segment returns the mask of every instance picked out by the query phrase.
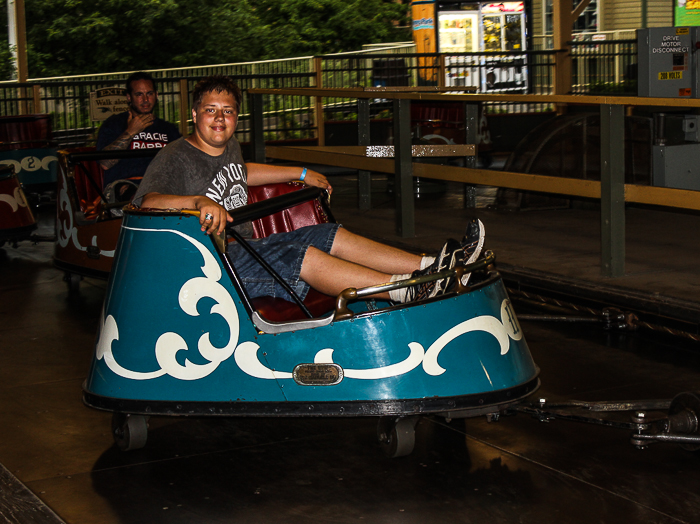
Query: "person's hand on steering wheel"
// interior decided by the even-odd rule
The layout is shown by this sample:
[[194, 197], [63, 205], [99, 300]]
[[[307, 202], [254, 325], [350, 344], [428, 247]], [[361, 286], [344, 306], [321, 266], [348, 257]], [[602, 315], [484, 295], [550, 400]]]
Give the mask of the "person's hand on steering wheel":
[[200, 211], [199, 221], [201, 225], [201, 230], [207, 234], [211, 234], [215, 232], [220, 235], [223, 231], [227, 222], [233, 222], [233, 218], [228, 213], [226, 209], [209, 198], [204, 196], [198, 196], [195, 201], [195, 208]]

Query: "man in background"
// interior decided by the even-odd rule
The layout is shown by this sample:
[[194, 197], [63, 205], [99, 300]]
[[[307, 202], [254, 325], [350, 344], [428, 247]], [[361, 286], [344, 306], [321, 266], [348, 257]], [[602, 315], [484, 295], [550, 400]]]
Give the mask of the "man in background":
[[[97, 151], [155, 149], [160, 149], [181, 136], [176, 126], [155, 116], [153, 112], [157, 104], [158, 96], [155, 80], [148, 72], [135, 72], [126, 81], [126, 96], [129, 106], [127, 111], [109, 117], [102, 125], [98, 134]], [[108, 201], [113, 202], [130, 200], [153, 157], [128, 159], [107, 159], [99, 162], [104, 170], [103, 184]]]

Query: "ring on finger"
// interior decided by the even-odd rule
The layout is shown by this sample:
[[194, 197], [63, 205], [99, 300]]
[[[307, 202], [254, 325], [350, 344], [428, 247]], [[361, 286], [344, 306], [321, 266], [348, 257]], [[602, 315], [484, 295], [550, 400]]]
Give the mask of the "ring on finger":
[[210, 213], [206, 213], [205, 216], [205, 221], [211, 221], [213, 219], [213, 215]]

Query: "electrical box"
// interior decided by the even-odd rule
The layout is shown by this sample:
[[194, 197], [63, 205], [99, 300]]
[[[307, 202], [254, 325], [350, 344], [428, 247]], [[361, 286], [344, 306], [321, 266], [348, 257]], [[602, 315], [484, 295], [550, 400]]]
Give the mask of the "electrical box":
[[682, 130], [684, 134], [684, 139], [688, 142], [700, 142], [700, 116], [696, 115], [684, 115], [684, 118], [682, 122]]
[[638, 95], [644, 97], [687, 98], [700, 98], [700, 92], [698, 85], [696, 45], [699, 41], [700, 27], [658, 27], [637, 30], [638, 50]]
[[671, 146], [652, 146], [653, 166], [653, 185], [655, 186], [700, 191], [700, 156], [700, 144], [686, 144]]
[[654, 139], [655, 144], [652, 148], [652, 182], [654, 186], [700, 191], [700, 115], [682, 114], [656, 113], [654, 117], [655, 134]]

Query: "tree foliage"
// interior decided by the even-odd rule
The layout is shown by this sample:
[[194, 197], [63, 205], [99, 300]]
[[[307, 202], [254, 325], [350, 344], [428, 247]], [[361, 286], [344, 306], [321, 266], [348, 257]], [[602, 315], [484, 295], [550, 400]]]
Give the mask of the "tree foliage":
[[387, 42], [410, 39], [410, 34], [405, 31], [399, 31], [394, 25], [394, 21], [404, 21], [406, 14], [405, 6], [390, 1], [380, 0], [257, 0], [257, 12], [264, 25], [264, 33], [277, 36], [265, 43], [266, 56], [279, 57], [291, 52], [288, 56], [313, 55], [361, 49], [362, 44]]
[[243, 41], [237, 47], [228, 28], [232, 27], [241, 32], [255, 32], [246, 1], [188, 0], [142, 0], [138, 2], [122, 0], [27, 0], [26, 14], [27, 18], [30, 76], [44, 76], [177, 67], [240, 59], [253, 49]]
[[[391, 0], [140, 0], [26, 0], [29, 77], [39, 77], [146, 69], [168, 68], [280, 58], [356, 50], [363, 44], [410, 39], [410, 32], [396, 28], [395, 20], [405, 26], [406, 7]], [[0, 61], [4, 51], [0, 46]]]
[[12, 79], [13, 74], [15, 70], [15, 66], [8, 40], [7, 32], [2, 29], [7, 27], [7, 10], [0, 8], [0, 81], [8, 80]]

